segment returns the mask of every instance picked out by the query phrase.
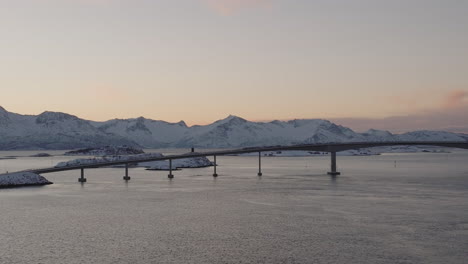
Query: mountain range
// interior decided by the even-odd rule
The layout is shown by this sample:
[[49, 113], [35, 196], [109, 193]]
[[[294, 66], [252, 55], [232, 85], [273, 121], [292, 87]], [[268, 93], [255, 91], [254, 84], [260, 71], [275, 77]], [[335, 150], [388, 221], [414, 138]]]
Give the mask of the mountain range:
[[417, 131], [400, 134], [393, 134], [387, 131], [371, 129], [364, 133], [358, 133], [346, 127], [338, 125], [326, 120], [318, 119], [305, 119], [285, 121], [253, 122], [232, 115], [208, 125], [187, 126], [183, 121], [176, 123], [147, 119], [142, 117], [127, 119], [115, 119], [103, 122], [85, 120], [70, 114], [46, 111], [38, 115], [23, 115], [9, 112], [0, 106], [0, 150], [29, 149], [69, 149], [110, 145], [124, 145], [148, 148], [188, 147], [209, 148], [226, 148], [311, 143], [340, 142], [386, 141], [468, 141], [468, 135], [441, 131]]

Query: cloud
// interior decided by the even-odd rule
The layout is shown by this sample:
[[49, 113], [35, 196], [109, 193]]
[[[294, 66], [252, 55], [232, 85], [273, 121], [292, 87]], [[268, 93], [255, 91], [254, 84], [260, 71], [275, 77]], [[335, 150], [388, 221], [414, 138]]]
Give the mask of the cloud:
[[443, 109], [451, 109], [460, 107], [466, 105], [467, 103], [466, 99], [468, 99], [468, 92], [466, 91], [460, 90], [457, 90], [450, 92], [443, 101], [442, 106]]
[[254, 8], [263, 8], [271, 6], [271, 0], [202, 0], [207, 4], [213, 9], [219, 13], [225, 15], [231, 15], [245, 9]]
[[349, 127], [357, 131], [362, 132], [372, 128], [382, 130], [386, 130], [398, 133], [417, 130], [440, 130], [463, 133], [468, 133], [468, 91], [458, 90], [452, 90], [440, 99], [440, 105], [424, 111], [417, 111], [407, 115], [393, 116], [379, 119], [365, 118], [333, 118], [330, 120], [341, 125]]

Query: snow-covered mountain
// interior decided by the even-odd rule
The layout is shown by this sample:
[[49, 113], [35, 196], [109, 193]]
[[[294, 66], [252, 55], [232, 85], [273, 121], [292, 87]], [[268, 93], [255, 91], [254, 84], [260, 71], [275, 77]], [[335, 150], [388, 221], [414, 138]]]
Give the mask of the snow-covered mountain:
[[93, 126], [90, 122], [69, 114], [53, 112], [45, 112], [37, 116], [29, 115], [23, 115], [7, 112], [4, 108], [0, 107], [0, 149], [4, 150], [15, 149], [71, 149], [83, 147], [88, 147], [108, 145], [138, 145], [131, 140], [112, 134], [106, 133]]
[[225, 119], [217, 121], [210, 125], [193, 127], [191, 133], [182, 138], [176, 145], [181, 146], [211, 147], [216, 146], [224, 148], [231, 147], [259, 146], [266, 145], [275, 145], [307, 143], [326, 142], [334, 142], [359, 140], [363, 137], [347, 128], [339, 126], [325, 120], [308, 120], [274, 121], [266, 123], [258, 122], [251, 122], [236, 116], [230, 116]]
[[171, 123], [146, 119], [141, 117], [136, 119], [112, 120], [102, 123], [93, 123], [103, 132], [115, 134], [132, 140], [145, 147], [192, 147], [221, 148], [251, 146], [272, 145], [299, 143], [354, 141], [367, 140], [364, 136], [344, 127], [336, 125], [326, 120], [308, 120], [274, 121], [266, 123], [248, 121], [239, 117], [230, 115], [226, 118], [208, 125], [187, 127], [183, 121], [176, 123]]
[[350, 129], [333, 123], [326, 120], [316, 119], [263, 122], [251, 122], [239, 117], [230, 115], [226, 118], [208, 125], [187, 127], [183, 121], [176, 123], [171, 123], [140, 118], [136, 119], [116, 120], [107, 121], [103, 124], [95, 123], [102, 131], [115, 134], [132, 140], [143, 146], [156, 148], [161, 147], [187, 147], [222, 148], [293, 144], [331, 142], [347, 142], [352, 141], [356, 142], [371, 141], [435, 141], [439, 140], [452, 141], [468, 141], [468, 135], [439, 131], [419, 131], [396, 135], [389, 132], [371, 129], [364, 133], [357, 133]]
[[188, 127], [183, 121], [176, 123], [147, 119], [142, 117], [131, 119], [116, 119], [103, 122], [88, 121], [69, 114], [52, 112], [45, 112], [36, 116], [11, 113], [0, 107], [0, 149], [66, 149], [90, 147], [109, 145], [123, 145], [138, 146], [146, 148], [182, 147], [225, 148], [237, 147], [332, 142], [393, 141], [468, 141], [468, 135], [439, 131], [417, 131], [397, 135], [389, 132], [372, 129], [364, 133], [357, 133], [350, 129], [325, 120], [317, 119], [307, 119], [286, 121], [258, 122], [252, 122], [236, 116], [231, 116], [208, 125]]
[[151, 147], [155, 148], [160, 147], [169, 147], [186, 135], [190, 130], [183, 121], [176, 123], [171, 123], [163, 121], [158, 121], [144, 118], [143, 116], [135, 119], [116, 119], [100, 123], [101, 122], [93, 122], [96, 128], [97, 128], [104, 133], [109, 133], [133, 140], [143, 147]]

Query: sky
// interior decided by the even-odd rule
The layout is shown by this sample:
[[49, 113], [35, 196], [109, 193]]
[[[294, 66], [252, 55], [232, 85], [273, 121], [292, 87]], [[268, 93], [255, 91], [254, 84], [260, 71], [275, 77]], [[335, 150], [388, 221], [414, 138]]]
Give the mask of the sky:
[[420, 129], [434, 129], [468, 133], [468, 1], [461, 0], [191, 0], [0, 0], [0, 105], [9, 111], [24, 114], [38, 114], [46, 110], [69, 113], [86, 119], [100, 121], [116, 118], [143, 117], [174, 122], [183, 120], [189, 125], [209, 123], [232, 114], [254, 121], [283, 120], [307, 118], [328, 119], [359, 131], [375, 128], [399, 132]]

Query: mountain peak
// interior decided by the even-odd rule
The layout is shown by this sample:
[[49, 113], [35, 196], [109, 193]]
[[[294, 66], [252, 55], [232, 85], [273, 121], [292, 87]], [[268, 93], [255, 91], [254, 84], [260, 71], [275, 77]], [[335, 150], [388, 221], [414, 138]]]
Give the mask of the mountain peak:
[[238, 116], [234, 115], [232, 115], [230, 114], [229, 116], [224, 119], [225, 120], [229, 121], [233, 120], [248, 121]]
[[186, 123], [184, 123], [186, 122], [182, 120], [177, 123], [176, 124], [183, 127], [187, 127]]
[[68, 114], [60, 112], [56, 112], [46, 111], [37, 116], [36, 121], [36, 123], [40, 124], [43, 123], [47, 123], [52, 121], [56, 121], [75, 120], [79, 120], [79, 118], [75, 116]]
[[327, 120], [319, 119], [295, 119], [293, 120], [287, 121], [287, 123], [292, 125], [295, 127], [301, 127], [310, 124], [322, 125], [323, 124], [331, 124], [331, 122]]
[[9, 123], [10, 120], [8, 115], [9, 113], [4, 108], [0, 106], [0, 124], [4, 124], [4, 125]]
[[240, 117], [234, 115], [230, 115], [224, 119], [217, 122], [215, 123], [228, 124], [242, 124], [248, 122], [248, 121]]

